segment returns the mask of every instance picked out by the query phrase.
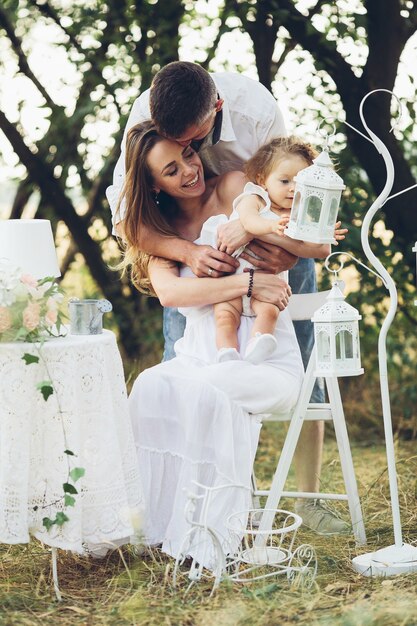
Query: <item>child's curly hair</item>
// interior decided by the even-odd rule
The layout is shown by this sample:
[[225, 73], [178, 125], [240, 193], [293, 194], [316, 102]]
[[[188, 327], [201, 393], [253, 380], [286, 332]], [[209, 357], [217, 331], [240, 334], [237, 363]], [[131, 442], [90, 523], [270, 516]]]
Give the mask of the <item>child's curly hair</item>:
[[310, 165], [313, 163], [313, 159], [317, 157], [318, 153], [312, 145], [303, 141], [299, 137], [293, 136], [284, 136], [275, 138], [257, 150], [253, 157], [248, 160], [244, 167], [244, 171], [247, 177], [252, 181], [256, 183], [263, 182], [269, 175], [279, 161], [289, 155], [295, 155], [301, 157]]

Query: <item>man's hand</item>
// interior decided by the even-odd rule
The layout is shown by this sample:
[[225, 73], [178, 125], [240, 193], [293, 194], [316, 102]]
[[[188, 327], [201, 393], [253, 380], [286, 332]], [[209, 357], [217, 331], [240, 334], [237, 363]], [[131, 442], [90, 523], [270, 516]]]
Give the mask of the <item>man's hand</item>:
[[240, 220], [236, 219], [220, 225], [218, 228], [217, 246], [219, 251], [224, 252], [230, 255], [241, 246], [246, 244], [251, 240], [252, 236], [246, 232], [241, 223]]
[[347, 228], [340, 228], [341, 226], [341, 221], [338, 221], [335, 225], [334, 236], [336, 240], [336, 242], [332, 245], [338, 245], [338, 241], [343, 240], [345, 239], [345, 235], [349, 232]]
[[187, 266], [188, 264], [192, 271], [197, 277], [205, 277], [209, 276], [214, 278], [227, 274], [234, 273], [239, 265], [239, 262], [227, 254], [214, 249], [213, 247], [206, 245], [194, 245], [191, 256], [187, 261]]
[[292, 292], [290, 287], [287, 282], [272, 274], [256, 271], [254, 274], [253, 291], [252, 289], [253, 297], [259, 301], [273, 303], [278, 307], [280, 311], [284, 310], [288, 304]]
[[[258, 240], [254, 240], [249, 244], [241, 255], [242, 258], [250, 262], [258, 269], [270, 272], [277, 273], [290, 269], [294, 266], [298, 259], [298, 257], [278, 246]], [[249, 251], [257, 255], [259, 259], [254, 258], [248, 251]]]

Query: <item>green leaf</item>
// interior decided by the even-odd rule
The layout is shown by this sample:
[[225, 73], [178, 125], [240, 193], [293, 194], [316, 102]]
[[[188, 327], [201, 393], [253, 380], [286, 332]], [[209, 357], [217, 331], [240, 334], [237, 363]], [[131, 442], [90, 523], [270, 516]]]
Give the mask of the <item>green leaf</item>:
[[56, 281], [56, 278], [52, 276], [50, 276], [38, 280], [38, 284], [39, 286], [43, 285], [47, 283], [52, 283], [53, 285]]
[[254, 592], [254, 596], [259, 597], [267, 597], [272, 593], [273, 593], [279, 589], [279, 585], [276, 583], [272, 583], [258, 589]]
[[64, 493], [73, 494], [77, 494], [78, 492], [77, 490], [72, 484], [68, 483], [63, 483], [63, 487]]
[[22, 360], [24, 360], [27, 365], [34, 363], [38, 363], [39, 362], [39, 358], [38, 356], [27, 353], [26, 353], [22, 356]]
[[45, 401], [47, 401], [49, 397], [49, 396], [53, 394], [53, 388], [51, 382], [52, 381], [42, 381], [36, 385], [36, 388], [41, 391], [43, 397]]
[[77, 468], [73, 468], [70, 472], [70, 475], [73, 481], [76, 482], [77, 480], [85, 475], [85, 469], [80, 467], [75, 467]]
[[56, 515], [55, 522], [58, 526], [62, 526], [65, 522], [69, 521], [69, 517], [63, 512], [58, 512]]
[[64, 449], [64, 454], [71, 455], [71, 456], [75, 456], [75, 453], [68, 449], [66, 449], [65, 451]]
[[65, 494], [64, 498], [64, 502], [65, 506], [74, 506], [76, 501], [74, 497], [68, 494]]
[[47, 517], [44, 517], [42, 521], [44, 527], [48, 530], [55, 524], [55, 521], [54, 521]]

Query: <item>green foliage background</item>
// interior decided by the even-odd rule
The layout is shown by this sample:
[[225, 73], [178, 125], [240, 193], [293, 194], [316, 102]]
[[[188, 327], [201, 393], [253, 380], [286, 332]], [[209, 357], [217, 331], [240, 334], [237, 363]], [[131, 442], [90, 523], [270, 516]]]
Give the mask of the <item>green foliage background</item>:
[[[70, 295], [103, 295], [113, 302], [112, 328], [117, 332], [128, 370], [134, 373], [161, 358], [161, 309], [156, 300], [137, 295], [125, 278], [108, 268], [120, 259], [120, 249], [111, 234], [110, 213], [105, 196], [117, 158], [125, 124], [133, 101], [149, 85], [155, 72], [166, 63], [180, 58], [199, 62], [209, 70], [242, 71], [258, 79], [280, 99], [287, 93], [292, 97], [287, 128], [319, 144], [321, 139], [315, 130], [319, 120], [331, 118], [337, 127], [332, 149], [347, 187], [340, 216], [351, 232], [341, 247], [364, 261], [360, 243], [362, 217], [385, 183], [384, 165], [375, 148], [349, 127], [361, 128], [358, 112], [360, 100], [372, 88], [397, 89], [399, 71], [409, 87], [402, 99], [403, 117], [398, 125], [397, 106], [385, 95], [372, 96], [364, 110], [368, 121], [390, 149], [397, 170], [393, 194], [416, 183], [415, 74], [412, 67], [403, 65], [404, 51], [413, 47], [417, 22], [414, 0], [361, 0], [328, 2], [324, 0], [197, 0], [74, 0], [5, 0], [0, 7], [0, 81], [4, 87], [0, 96], [0, 129], [4, 135], [2, 162], [14, 183], [12, 200], [2, 211], [2, 217], [38, 217], [52, 220], [62, 262], [63, 285]], [[417, 193], [412, 191], [391, 200], [380, 213], [387, 232], [377, 226], [371, 237], [373, 250], [391, 272], [399, 289], [399, 310], [389, 334], [389, 370], [395, 422], [403, 436], [412, 437], [417, 431], [415, 370], [417, 361], [414, 263], [411, 248], [417, 238]], [[343, 381], [357, 424], [381, 435], [377, 358], [377, 334], [387, 308], [386, 289], [362, 268], [357, 274], [349, 261], [345, 262], [350, 301], [363, 315], [361, 335], [365, 377]], [[48, 73], [57, 58], [62, 65], [62, 74]], [[329, 276], [318, 268], [324, 288], [329, 284]], [[247, 51], [236, 58], [235, 47]], [[307, 79], [298, 79], [299, 66]], [[39, 63], [39, 49], [46, 58]]]

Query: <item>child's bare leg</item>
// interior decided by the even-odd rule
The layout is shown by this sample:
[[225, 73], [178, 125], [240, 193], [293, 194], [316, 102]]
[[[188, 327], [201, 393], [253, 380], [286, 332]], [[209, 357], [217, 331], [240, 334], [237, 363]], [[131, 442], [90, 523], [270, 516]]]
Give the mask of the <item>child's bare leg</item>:
[[255, 364], [263, 363], [275, 350], [277, 346], [277, 342], [274, 336], [274, 332], [279, 313], [279, 308], [270, 303], [265, 303], [252, 298], [251, 301], [251, 307], [256, 315], [251, 334], [251, 338], [248, 343], [245, 352], [245, 360]]
[[264, 333], [274, 334], [275, 329], [279, 314], [279, 310], [277, 306], [271, 303], [262, 302], [253, 298], [251, 300], [251, 307], [256, 316], [252, 329], [251, 336], [254, 337], [257, 333], [266, 334]]
[[218, 349], [225, 348], [238, 348], [238, 344], [237, 331], [240, 325], [240, 320], [242, 309], [242, 298], [236, 298], [236, 299], [226, 302], [219, 303], [214, 305], [214, 313], [216, 328], [216, 344]]

